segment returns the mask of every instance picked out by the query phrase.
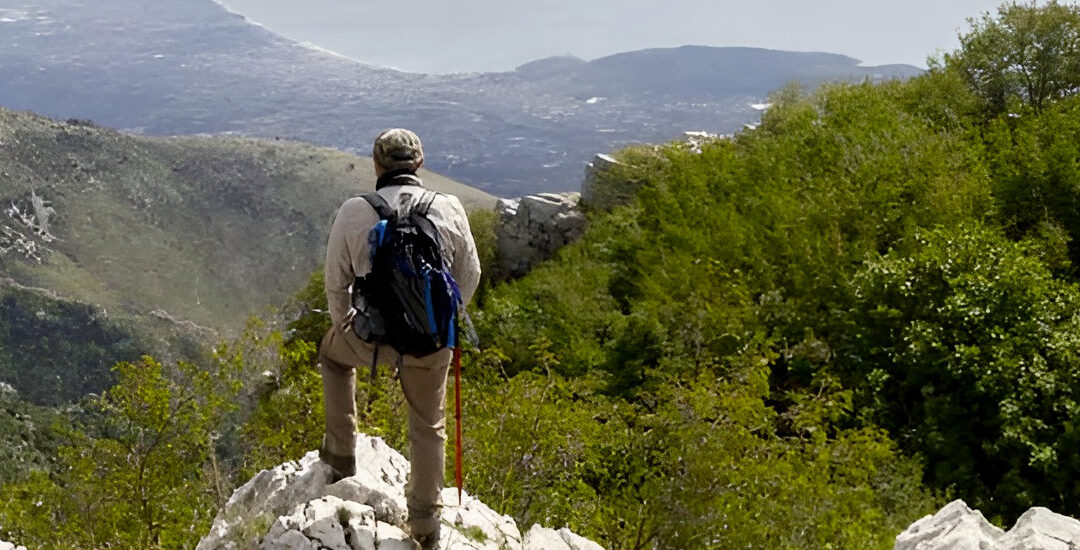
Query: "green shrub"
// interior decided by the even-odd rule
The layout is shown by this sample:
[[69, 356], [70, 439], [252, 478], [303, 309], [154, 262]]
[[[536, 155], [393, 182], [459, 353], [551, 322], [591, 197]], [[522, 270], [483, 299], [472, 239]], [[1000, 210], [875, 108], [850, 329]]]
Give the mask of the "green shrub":
[[1074, 284], [1058, 281], [1026, 244], [1009, 241], [999, 231], [978, 225], [966, 225], [953, 230], [932, 230], [917, 235], [918, 248], [910, 254], [893, 252], [868, 262], [854, 280], [859, 300], [850, 340], [842, 348], [840, 362], [848, 371], [848, 384], [856, 389], [871, 418], [899, 436], [904, 447], [925, 457], [928, 481], [939, 487], [955, 486], [962, 497], [982, 511], [1008, 521], [1034, 504], [1073, 514], [1077, 513], [1076, 428], [1080, 415], [1080, 292]]

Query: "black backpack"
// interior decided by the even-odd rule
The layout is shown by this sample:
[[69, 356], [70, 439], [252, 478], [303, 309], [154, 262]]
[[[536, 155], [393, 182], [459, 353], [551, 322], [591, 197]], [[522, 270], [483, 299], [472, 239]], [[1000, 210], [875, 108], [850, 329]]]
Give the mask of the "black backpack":
[[455, 280], [441, 254], [438, 232], [426, 215], [437, 195], [426, 191], [407, 214], [400, 216], [377, 192], [362, 196], [378, 213], [380, 220], [369, 233], [371, 271], [362, 277], [356, 277], [352, 289], [352, 301], [355, 312], [352, 322], [353, 330], [362, 340], [380, 345], [389, 345], [401, 354], [423, 356], [457, 344], [457, 315], [461, 297]]

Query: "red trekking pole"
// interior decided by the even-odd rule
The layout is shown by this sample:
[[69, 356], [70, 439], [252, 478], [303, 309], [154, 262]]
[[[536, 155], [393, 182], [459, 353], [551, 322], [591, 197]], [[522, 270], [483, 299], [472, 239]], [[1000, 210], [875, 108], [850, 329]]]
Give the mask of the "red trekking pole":
[[455, 431], [455, 479], [458, 491], [459, 503], [459, 507], [462, 503], [462, 491], [463, 479], [462, 458], [461, 395], [461, 350], [460, 346], [455, 346], [453, 350], [453, 359], [455, 370], [455, 418], [456, 422]]

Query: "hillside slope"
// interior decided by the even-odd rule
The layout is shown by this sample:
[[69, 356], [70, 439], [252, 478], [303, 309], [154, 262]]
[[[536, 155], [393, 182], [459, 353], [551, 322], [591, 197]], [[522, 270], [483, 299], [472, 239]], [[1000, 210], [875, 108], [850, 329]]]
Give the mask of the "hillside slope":
[[[0, 268], [0, 293], [12, 301], [1, 320], [50, 310], [42, 305], [23, 314], [18, 297], [78, 302], [99, 309], [82, 317], [110, 322], [128, 318], [176, 327], [201, 341], [239, 331], [248, 315], [263, 313], [292, 294], [321, 262], [326, 236], [336, 208], [344, 199], [375, 187], [370, 159], [299, 143], [228, 138], [138, 138], [76, 121], [66, 122], [0, 109]], [[423, 178], [432, 188], [457, 194], [469, 208], [490, 208], [494, 197], [426, 171]], [[129, 344], [123, 357], [104, 354], [104, 367], [128, 355], [154, 350], [155, 346]], [[123, 330], [101, 347], [129, 340], [128, 331]], [[31, 339], [25, 334], [7, 339], [25, 345]]]

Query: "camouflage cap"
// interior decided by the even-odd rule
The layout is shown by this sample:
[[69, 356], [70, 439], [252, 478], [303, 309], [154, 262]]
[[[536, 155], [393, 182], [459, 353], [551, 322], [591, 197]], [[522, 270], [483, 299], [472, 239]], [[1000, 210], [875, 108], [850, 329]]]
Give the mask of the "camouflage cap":
[[373, 158], [379, 165], [388, 170], [414, 170], [419, 167], [423, 160], [423, 153], [421, 141], [416, 134], [408, 130], [400, 128], [395, 128], [383, 132], [375, 140], [373, 150]]

